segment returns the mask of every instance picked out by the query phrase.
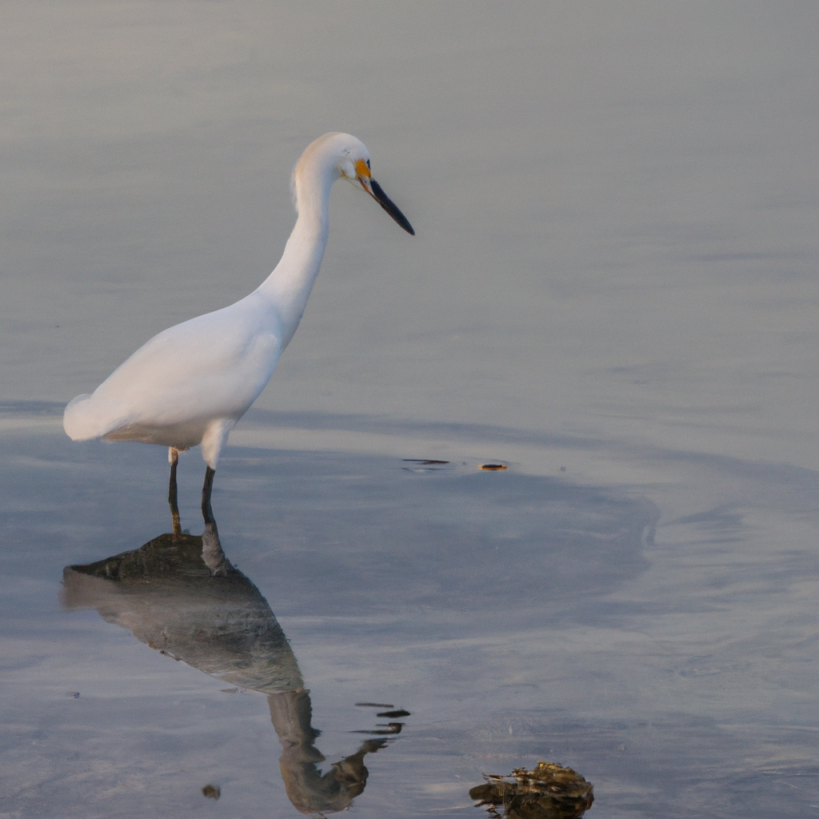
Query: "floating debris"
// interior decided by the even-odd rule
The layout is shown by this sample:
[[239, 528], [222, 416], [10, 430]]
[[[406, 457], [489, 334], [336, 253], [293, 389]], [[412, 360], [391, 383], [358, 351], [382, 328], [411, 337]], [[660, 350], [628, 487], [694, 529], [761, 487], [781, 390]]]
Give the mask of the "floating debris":
[[496, 471], [509, 469], [507, 465], [502, 463], [487, 463], [485, 464], [481, 464], [479, 468], [486, 471]]
[[382, 712], [377, 714], [377, 717], [384, 718], [399, 718], [406, 717], [412, 715], [408, 711], [401, 709], [397, 710], [394, 710]]
[[445, 460], [423, 459], [404, 458], [403, 460], [404, 462], [415, 463], [421, 465], [446, 465], [451, 462]]
[[208, 784], [202, 788], [202, 792], [205, 797], [216, 800], [220, 798], [221, 794], [221, 790], [219, 786]]
[[352, 733], [374, 735], [378, 736], [387, 735], [395, 735], [400, 733], [405, 724], [396, 722], [396, 723], [381, 724], [375, 729], [353, 731]]
[[361, 707], [384, 708], [394, 708], [394, 704], [389, 704], [369, 702], [359, 702], [354, 704], [357, 707]]
[[[68, 691], [64, 694], [68, 697], [75, 698], [75, 699], [80, 697], [80, 692], [72, 691]], [[378, 715], [381, 716], [383, 715]]]
[[486, 783], [469, 790], [470, 798], [487, 808], [488, 813], [495, 819], [575, 819], [582, 816], [593, 805], [593, 785], [572, 769], [557, 764], [540, 761], [531, 772], [523, 768], [513, 769], [511, 776], [485, 775]]

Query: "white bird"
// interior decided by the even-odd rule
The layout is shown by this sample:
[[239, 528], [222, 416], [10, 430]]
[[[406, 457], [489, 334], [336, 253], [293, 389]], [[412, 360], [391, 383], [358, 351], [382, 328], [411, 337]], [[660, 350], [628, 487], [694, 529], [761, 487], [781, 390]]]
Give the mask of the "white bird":
[[[134, 441], [168, 446], [171, 467], [169, 500], [175, 510], [177, 454], [199, 444], [207, 466], [202, 499], [204, 515], [209, 519], [211, 486], [220, 455], [231, 430], [267, 385], [279, 358], [298, 327], [321, 264], [328, 237], [328, 210], [331, 185], [343, 177], [370, 194], [408, 233], [415, 235], [409, 222], [371, 176], [369, 152], [360, 140], [348, 134], [333, 132], [320, 137], [308, 146], [294, 168], [290, 185], [298, 218], [277, 267], [255, 291], [232, 305], [173, 326], [150, 339], [106, 379], [91, 395], [79, 395], [65, 407], [64, 430], [75, 441], [95, 439]], [[178, 512], [173, 523], [178, 529]]]

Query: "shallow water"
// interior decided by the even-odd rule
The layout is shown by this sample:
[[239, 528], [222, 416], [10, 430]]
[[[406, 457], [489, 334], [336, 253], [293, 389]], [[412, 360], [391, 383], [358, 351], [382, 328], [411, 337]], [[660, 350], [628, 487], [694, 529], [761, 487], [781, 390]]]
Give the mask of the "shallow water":
[[[314, 779], [379, 735], [360, 734], [391, 722], [376, 716], [388, 706], [409, 711], [400, 733], [363, 761], [370, 773], [355, 809], [364, 815], [470, 812], [469, 789], [490, 774], [545, 758], [571, 765], [595, 784], [596, 808], [611, 815], [806, 815], [815, 798], [815, 595], [818, 578], [812, 546], [816, 476], [809, 471], [647, 451], [630, 467], [664, 472], [664, 482], [619, 487], [571, 480], [571, 466], [552, 475], [480, 471], [474, 451], [493, 431], [463, 428], [449, 442], [462, 453], [448, 464], [426, 466], [394, 456], [234, 446], [221, 468], [214, 501], [223, 550], [277, 616], [309, 695], [320, 757], [307, 755]], [[165, 454], [139, 445], [74, 445], [61, 436], [57, 420], [47, 416], [5, 437], [3, 538], [8, 547], [3, 585], [6, 779], [16, 815], [93, 816], [127, 815], [199, 814], [204, 785], [217, 784], [228, 815], [283, 812], [295, 763], [277, 766], [287, 732], [270, 719], [268, 700], [290, 671], [250, 652], [259, 597], [214, 603], [200, 598], [194, 571], [182, 572], [176, 586], [146, 563], [134, 589], [115, 590], [116, 576], [89, 590], [66, 576], [59, 601], [63, 567], [87, 564], [137, 549], [172, 528], [159, 482]], [[197, 458], [182, 459], [183, 525], [198, 535]], [[377, 433], [417, 459], [412, 441], [446, 429], [385, 429]], [[572, 445], [518, 436], [515, 445], [553, 453], [571, 465]], [[580, 463], [600, 444], [575, 442]], [[262, 413], [247, 426], [262, 431], [267, 420]], [[326, 424], [339, 437], [338, 417]]]
[[[0, 528], [3, 547], [0, 817], [255, 815], [354, 808], [362, 816], [482, 816], [467, 795], [485, 773], [504, 774], [542, 759], [572, 766], [595, 785], [593, 816], [807, 816], [819, 810], [817, 702], [817, 369], [816, 125], [817, 13], [812, 5], [724, 4], [459, 4], [389, 10], [368, 2], [285, 8], [252, 3], [172, 4], [79, 2], [69, 7], [7, 3], [0, 52], [7, 92], [4, 97], [0, 357]], [[196, 562], [203, 526], [197, 500], [204, 465], [194, 451], [179, 464], [183, 548], [169, 539], [165, 452], [137, 445], [72, 444], [60, 430], [66, 400], [92, 388], [152, 332], [248, 293], [275, 263], [293, 220], [285, 182], [302, 146], [329, 128], [349, 130], [366, 141], [375, 175], [417, 229], [413, 240], [346, 186], [333, 191], [331, 244], [302, 326], [262, 398], [233, 433], [217, 474], [213, 505], [226, 564]]]

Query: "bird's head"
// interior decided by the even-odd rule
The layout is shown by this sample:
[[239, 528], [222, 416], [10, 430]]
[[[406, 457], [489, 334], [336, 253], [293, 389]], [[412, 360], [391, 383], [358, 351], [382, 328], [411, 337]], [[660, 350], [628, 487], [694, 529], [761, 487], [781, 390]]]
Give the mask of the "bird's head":
[[360, 140], [350, 136], [349, 141], [342, 149], [342, 153], [338, 168], [342, 177], [357, 187], [359, 186], [377, 201], [386, 212], [405, 230], [410, 234], [414, 236], [414, 230], [409, 222], [403, 214], [389, 198], [378, 183], [373, 178], [371, 172], [371, 163], [368, 150]]
[[317, 164], [321, 164], [318, 156], [333, 163], [335, 175], [345, 179], [374, 198], [389, 215], [405, 230], [413, 236], [415, 232], [410, 223], [396, 205], [392, 202], [372, 176], [370, 156], [366, 146], [354, 136], [342, 133], [329, 133], [321, 137], [308, 147], [296, 168], [294, 180], [299, 171], [299, 165], [305, 161], [312, 161], [315, 156], [317, 160]]

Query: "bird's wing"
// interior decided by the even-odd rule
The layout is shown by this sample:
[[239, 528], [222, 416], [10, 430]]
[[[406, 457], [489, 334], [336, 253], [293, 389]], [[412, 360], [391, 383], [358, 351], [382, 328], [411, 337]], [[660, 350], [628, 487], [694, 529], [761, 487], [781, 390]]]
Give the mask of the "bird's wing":
[[127, 424], [169, 426], [209, 418], [238, 418], [247, 410], [268, 382], [282, 349], [280, 327], [275, 314], [263, 299], [247, 297], [231, 306], [193, 319], [163, 331], [140, 348], [104, 381], [91, 396], [78, 398], [67, 407], [65, 425], [69, 435], [69, 415], [73, 412], [86, 434], [81, 437], [99, 437]]

